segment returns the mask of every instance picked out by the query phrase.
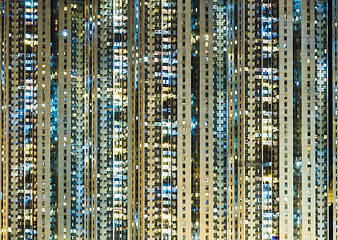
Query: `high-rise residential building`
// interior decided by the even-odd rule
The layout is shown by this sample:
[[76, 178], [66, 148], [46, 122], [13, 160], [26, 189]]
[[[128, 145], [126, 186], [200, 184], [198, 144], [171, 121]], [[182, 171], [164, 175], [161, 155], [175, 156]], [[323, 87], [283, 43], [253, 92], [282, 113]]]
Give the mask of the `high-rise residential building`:
[[2, 1], [1, 20], [1, 132], [1, 208], [1, 239], [30, 239], [43, 237], [50, 230], [50, 206], [52, 201], [50, 197], [50, 179], [53, 173], [50, 172], [50, 98], [50, 68], [51, 64], [50, 39], [50, 27], [51, 11], [46, 11], [42, 17], [43, 8], [50, 9], [50, 2], [38, 5], [36, 1]]
[[137, 105], [131, 111], [137, 111], [135, 119], [131, 116], [131, 122], [137, 124], [137, 138], [131, 139], [137, 143], [131, 167], [137, 169], [137, 184], [131, 186], [137, 196], [137, 200], [134, 205], [137, 213], [137, 230], [138, 239], [212, 239], [214, 230], [213, 173], [213, 70], [213, 1], [142, 1], [132, 2], [138, 10], [137, 21], [137, 34], [136, 55], [132, 56], [132, 61], [137, 61], [137, 78], [136, 94], [130, 96], [137, 98]]
[[[334, 221], [333, 228], [334, 239], [338, 239], [337, 228], [337, 210], [333, 210], [333, 219], [329, 219], [328, 202], [337, 208], [337, 114], [336, 19], [336, 2], [332, 6], [332, 26], [329, 17], [328, 0], [250, 0], [246, 1], [222, 0], [2, 0], [0, 16], [1, 107], [0, 122], [0, 240], [17, 239], [173, 239], [234, 239], [328, 239], [330, 221]], [[332, 27], [333, 124], [333, 165], [329, 167], [329, 57], [328, 29]], [[329, 200], [329, 169], [332, 174], [332, 196]]]
[[127, 42], [128, 34], [127, 30], [128, 8], [128, 1], [97, 1], [85, 0], [85, 116], [85, 193], [85, 232], [84, 239], [129, 239], [127, 233], [127, 224], [128, 216], [127, 212], [128, 200], [128, 128], [128, 64], [128, 47]]
[[330, 176], [331, 184], [330, 188], [331, 192], [330, 196], [330, 200], [332, 215], [331, 214], [332, 219], [330, 219], [331, 225], [330, 224], [331, 239], [338, 240], [338, 10], [337, 12], [338, 2], [336, 1], [332, 1], [331, 8], [331, 21], [329, 21], [331, 24], [331, 39], [329, 39], [331, 42], [331, 52], [328, 53], [331, 54], [332, 67], [331, 69], [332, 97], [331, 95], [332, 103], [332, 130], [331, 134], [332, 140], [332, 164], [330, 170]]
[[227, 239], [328, 239], [328, 187], [328, 136], [329, 132], [328, 109], [328, 1], [264, 1], [228, 2], [227, 33], [228, 129], [227, 182], [228, 186], [227, 215]]
[[71, 236], [83, 236], [83, 207], [81, 202], [84, 194], [83, 156], [84, 128], [84, 99], [84, 69], [83, 54], [84, 42], [83, 1], [76, 0], [70, 1], [57, 1], [31, 0], [29, 1], [1, 1], [1, 143], [0, 186], [1, 196], [0, 213], [1, 239], [71, 239]]

